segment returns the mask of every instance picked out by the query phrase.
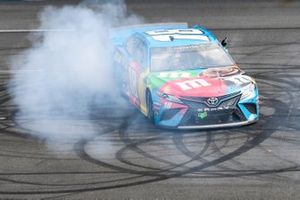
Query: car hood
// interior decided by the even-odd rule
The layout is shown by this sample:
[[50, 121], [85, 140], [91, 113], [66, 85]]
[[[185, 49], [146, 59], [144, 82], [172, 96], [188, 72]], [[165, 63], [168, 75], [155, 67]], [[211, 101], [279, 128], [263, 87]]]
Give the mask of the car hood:
[[150, 73], [149, 79], [151, 87], [159, 90], [159, 92], [164, 93], [171, 95], [177, 96], [204, 97], [217, 97], [222, 96], [240, 91], [240, 89], [255, 81], [251, 77], [244, 75], [242, 71], [236, 66], [225, 67], [204, 69], [200, 69], [181, 71], [171, 71]]

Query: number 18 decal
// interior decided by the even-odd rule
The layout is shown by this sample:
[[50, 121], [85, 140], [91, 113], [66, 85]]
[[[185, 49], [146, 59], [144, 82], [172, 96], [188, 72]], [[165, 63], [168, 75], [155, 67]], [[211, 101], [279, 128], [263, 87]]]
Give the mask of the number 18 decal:
[[133, 69], [129, 67], [129, 85], [130, 91], [133, 95], [137, 97], [138, 96], [137, 91], [137, 76], [135, 70], [133, 70]]

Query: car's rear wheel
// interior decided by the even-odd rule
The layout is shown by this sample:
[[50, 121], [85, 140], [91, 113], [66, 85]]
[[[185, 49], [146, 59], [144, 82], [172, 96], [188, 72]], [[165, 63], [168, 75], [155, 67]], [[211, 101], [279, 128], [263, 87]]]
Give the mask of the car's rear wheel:
[[146, 103], [147, 101], [147, 108], [148, 112], [147, 116], [152, 123], [154, 123], [154, 114], [153, 107], [153, 103], [152, 99], [151, 94], [150, 92], [147, 92]]

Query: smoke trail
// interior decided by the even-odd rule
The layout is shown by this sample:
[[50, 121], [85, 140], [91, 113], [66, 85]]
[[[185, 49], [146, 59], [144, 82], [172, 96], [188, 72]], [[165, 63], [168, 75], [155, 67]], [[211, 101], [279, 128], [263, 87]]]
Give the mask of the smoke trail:
[[[111, 32], [113, 27], [121, 25], [140, 23], [140, 19], [134, 15], [128, 16], [126, 9], [126, 5], [120, 1], [114, 1], [113, 3], [97, 5], [95, 1], [87, 1], [77, 6], [51, 7], [45, 8], [40, 14], [40, 29], [58, 30], [31, 35], [32, 47], [22, 53], [17, 57], [12, 58], [12, 63], [11, 68], [16, 71], [20, 70], [23, 73], [16, 73], [11, 82], [11, 92], [14, 97], [13, 99], [19, 110], [17, 117], [17, 121], [24, 127], [31, 130], [31, 134], [43, 139], [48, 139], [52, 141], [71, 142], [72, 143], [78, 139], [90, 137], [99, 131], [99, 126], [92, 123], [90, 119], [91, 105], [98, 105], [105, 104], [107, 99], [116, 100], [113, 102], [117, 104], [118, 94], [114, 92], [116, 87], [113, 77], [113, 62], [112, 58], [113, 46], [110, 39]], [[93, 8], [89, 7], [91, 2], [93, 3]], [[78, 119], [82, 121], [71, 121]]]

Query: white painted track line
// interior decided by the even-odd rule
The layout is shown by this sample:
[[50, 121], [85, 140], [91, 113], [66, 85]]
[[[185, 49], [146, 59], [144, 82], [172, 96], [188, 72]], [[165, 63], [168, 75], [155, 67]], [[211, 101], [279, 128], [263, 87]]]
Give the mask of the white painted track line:
[[0, 30], [0, 33], [20, 33], [35, 32], [66, 32], [73, 31], [75, 30], [67, 29], [2, 29], [4, 30]]

